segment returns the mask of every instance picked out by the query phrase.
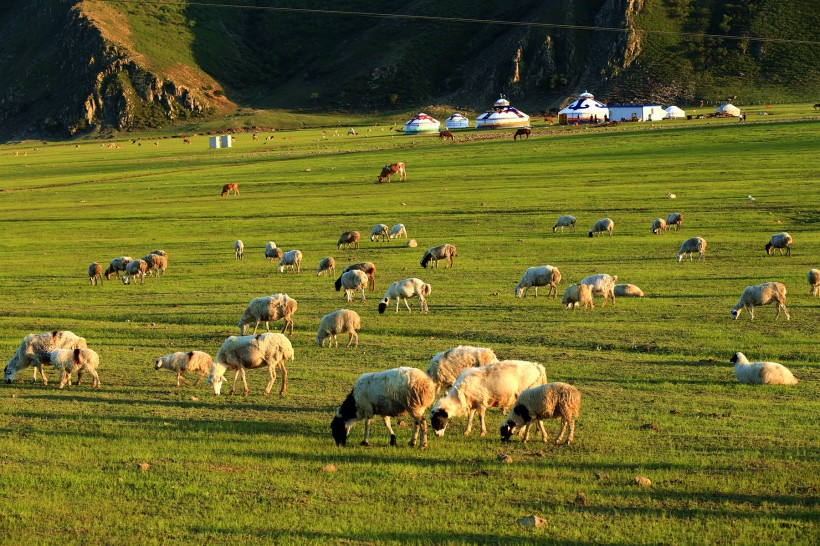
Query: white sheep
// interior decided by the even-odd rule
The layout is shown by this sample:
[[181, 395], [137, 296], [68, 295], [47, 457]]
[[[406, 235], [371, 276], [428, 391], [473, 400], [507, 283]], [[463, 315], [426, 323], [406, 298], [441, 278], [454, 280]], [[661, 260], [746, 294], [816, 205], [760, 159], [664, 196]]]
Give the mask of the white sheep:
[[416, 248], [418, 245], [417, 241], [414, 239], [409, 239], [405, 245], [406, 248]]
[[735, 376], [738, 382], [744, 384], [764, 384], [787, 385], [794, 385], [799, 382], [793, 375], [789, 369], [779, 363], [771, 362], [758, 362], [750, 363], [745, 355], [740, 352], [736, 352], [730, 360], [735, 365], [734, 370]]
[[293, 272], [300, 273], [301, 269], [302, 253], [298, 250], [291, 250], [283, 254], [278, 266], [278, 270], [281, 274], [285, 271], [286, 267], [290, 267]]
[[664, 219], [660, 218], [656, 218], [654, 221], [653, 219], [650, 229], [653, 234], [665, 233], [667, 230], [667, 223]]
[[358, 249], [359, 247], [360, 236], [360, 232], [356, 231], [349, 231], [341, 234], [338, 240], [337, 245], [337, 249], [341, 250], [344, 247], [349, 249], [352, 246]]
[[428, 265], [432, 260], [432, 266], [437, 268], [438, 260], [446, 260], [447, 264], [445, 268], [453, 266], [453, 258], [457, 256], [457, 250], [455, 246], [450, 244], [443, 244], [429, 249], [425, 252], [419, 264], [426, 269]]
[[278, 333], [264, 333], [264, 334], [244, 336], [230, 336], [224, 341], [217, 354], [211, 369], [208, 381], [213, 387], [214, 394], [219, 396], [226, 371], [235, 369], [236, 373], [230, 394], [234, 394], [237, 380], [241, 373], [245, 397], [249, 392], [246, 380], [245, 369], [255, 369], [267, 366], [270, 374], [270, 379], [266, 386], [264, 393], [266, 397], [270, 392], [276, 378], [276, 367], [281, 371], [283, 382], [279, 395], [285, 395], [287, 383], [287, 371], [285, 367], [285, 361], [294, 359], [294, 352], [290, 341], [285, 335]]
[[389, 235], [388, 226], [384, 224], [378, 224], [371, 229], [370, 240], [375, 241], [380, 238], [383, 241], [387, 240]]
[[246, 335], [249, 324], [255, 324], [252, 334], [256, 334], [260, 322], [264, 322], [267, 331], [269, 331], [269, 321], [284, 320], [284, 325], [281, 333], [285, 334], [289, 325], [291, 335], [293, 335], [294, 322], [292, 316], [297, 310], [298, 304], [296, 300], [283, 293], [278, 293], [269, 296], [254, 298], [242, 313], [237, 325], [240, 330], [240, 335]]
[[60, 389], [64, 388], [66, 384], [71, 385], [71, 373], [77, 370], [78, 376], [78, 386], [81, 382], [83, 373], [89, 373], [93, 378], [92, 387], [96, 388], [100, 387], [100, 381], [96, 370], [99, 366], [99, 354], [92, 350], [87, 348], [64, 349], [59, 348], [47, 353], [42, 353], [40, 356], [42, 363], [51, 363], [55, 370], [61, 371], [61, 380], [59, 386]]
[[159, 357], [154, 362], [154, 366], [155, 370], [166, 369], [177, 372], [177, 379], [176, 386], [179, 387], [181, 381], [186, 383], [186, 385], [191, 385], [183, 376], [184, 373], [197, 373], [197, 379], [193, 387], [198, 387], [203, 377], [210, 372], [213, 363], [213, 359], [208, 353], [200, 351], [190, 351], [186, 352], [175, 352], [171, 354]]
[[590, 308], [594, 309], [595, 308], [592, 295], [592, 287], [587, 284], [576, 284], [568, 287], [565, 291], [562, 300], [562, 305], [564, 305], [566, 309], [573, 309], [582, 304], [584, 310]]
[[460, 345], [438, 353], [431, 360], [426, 372], [436, 384], [437, 391], [443, 388], [449, 390], [463, 371], [470, 368], [485, 366], [498, 361], [496, 356], [492, 349]]
[[365, 420], [365, 435], [361, 445], [368, 446], [373, 415], [381, 415], [390, 434], [390, 445], [394, 446], [398, 443], [392, 427], [390, 418], [409, 414], [414, 421], [414, 428], [410, 446], [415, 446], [421, 430], [421, 450], [427, 447], [427, 424], [425, 418], [427, 408], [435, 401], [436, 389], [434, 383], [425, 373], [418, 369], [410, 367], [401, 367], [379, 372], [362, 374], [357, 379], [350, 393], [338, 409], [331, 423], [332, 436], [338, 446], [345, 446], [352, 426], [359, 420]]
[[738, 302], [731, 310], [732, 318], [736, 320], [739, 318], [743, 309], [747, 309], [750, 316], [750, 320], [754, 320], [754, 306], [768, 305], [774, 303], [777, 309], [775, 319], [779, 318], [781, 308], [785, 314], [787, 321], [791, 318], [785, 305], [786, 297], [786, 288], [784, 284], [777, 282], [768, 282], [757, 285], [748, 286], [744, 289]]
[[166, 251], [162, 250], [153, 250], [149, 253], [152, 254], [153, 254], [167, 257], [168, 255]]
[[560, 283], [562, 277], [560, 272], [557, 268], [550, 265], [542, 265], [544, 266], [531, 267], [525, 270], [521, 280], [515, 289], [515, 295], [517, 298], [526, 297], [529, 287], [535, 287], [535, 297], [538, 297], [538, 287], [545, 286], [549, 286], [548, 296], [557, 297], [557, 284]]
[[403, 237], [407, 240], [408, 235], [404, 224], [399, 223], [392, 226], [389, 233], [389, 239], [399, 238]]
[[165, 274], [167, 267], [168, 259], [166, 254], [157, 254], [152, 252], [145, 256], [142, 260], [146, 262], [148, 271], [151, 276], [155, 270], [158, 278]]
[[234, 244], [235, 255], [235, 259], [241, 260], [243, 259], [244, 251], [244, 244], [242, 240], [236, 240]]
[[88, 268], [88, 276], [90, 280], [91, 286], [95, 286], [98, 282], [101, 287], [102, 285], [103, 270], [102, 265], [96, 262], [92, 262]]
[[679, 231], [681, 229], [683, 220], [683, 214], [678, 212], [674, 213], [670, 213], [667, 217], [666, 222], [667, 228], [671, 230], [671, 228], [674, 224], [675, 228], [675, 231]]
[[417, 278], [409, 278], [392, 283], [386, 292], [378, 307], [379, 313], [383, 314], [392, 297], [396, 299], [396, 312], [398, 313], [400, 300], [403, 300], [409, 312], [412, 312], [408, 302], [408, 298], [418, 297], [420, 301], [420, 311], [424, 313], [428, 313], [428, 306], [426, 298], [431, 292], [431, 286]]
[[431, 422], [436, 435], [443, 436], [449, 419], [468, 414], [468, 421], [464, 436], [471, 432], [473, 417], [478, 412], [481, 426], [481, 436], [486, 435], [485, 412], [487, 408], [498, 407], [510, 407], [524, 390], [547, 382], [545, 370], [541, 364], [514, 360], [506, 360], [477, 368], [471, 368], [462, 372], [449, 392], [437, 402], [431, 411]]
[[644, 297], [644, 293], [638, 286], [631, 284], [615, 284], [613, 291], [614, 295], [618, 297]]
[[560, 227], [562, 234], [564, 230], [564, 227], [568, 227], [573, 232], [575, 232], [576, 220], [575, 216], [569, 215], [563, 215], [558, 218], [555, 224], [552, 229], [553, 233]]
[[10, 385], [18, 372], [30, 366], [34, 366], [33, 382], [36, 382], [38, 373], [40, 373], [44, 385], [49, 384], [43, 372], [39, 354], [49, 353], [55, 349], [60, 348], [66, 349], [87, 348], [86, 340], [69, 331], [52, 331], [38, 334], [29, 334], [24, 337], [13, 356], [9, 360], [4, 371], [6, 383]]
[[323, 274], [328, 277], [330, 274], [335, 272], [335, 261], [333, 257], [324, 257], [320, 262], [316, 270], [316, 275], [318, 276]]
[[807, 279], [810, 286], [810, 294], [815, 297], [820, 296], [820, 269], [810, 269], [807, 274]]
[[[375, 290], [375, 282], [376, 266], [371, 262], [359, 262], [361, 263], [350, 264], [343, 269], [343, 273], [348, 271], [359, 270], [364, 272], [368, 278], [368, 286], [370, 291]], [[337, 285], [337, 291], [340, 289]]]
[[783, 249], [787, 249], [787, 256], [791, 256], [792, 236], [786, 232], [780, 232], [782, 233], [775, 234], [771, 236], [769, 243], [766, 244], [765, 249], [768, 255], [772, 255], [775, 248], [778, 249], [782, 257], [783, 253]]
[[699, 257], [698, 261], [705, 261], [705, 252], [707, 247], [707, 243], [702, 237], [692, 237], [683, 242], [677, 254], [676, 258], [679, 263], [683, 260], [685, 255], [688, 255], [692, 262], [692, 254], [696, 252], [698, 253]]
[[596, 274], [582, 279], [579, 284], [589, 285], [591, 287], [593, 295], [604, 295], [604, 301], [601, 306], [603, 308], [606, 304], [607, 300], [611, 298], [613, 306], [616, 303], [614, 291], [614, 287], [618, 279], [618, 276], [611, 276], [607, 274]]
[[543, 442], [548, 442], [548, 437], [542, 419], [561, 418], [561, 430], [554, 443], [559, 445], [568, 427], [569, 431], [566, 443], [570, 445], [574, 440], [575, 421], [579, 416], [581, 405], [581, 394], [574, 386], [561, 382], [554, 382], [527, 389], [521, 393], [500, 429], [501, 440], [508, 441], [518, 428], [524, 427], [524, 443], [528, 442], [530, 425], [535, 421], [541, 433]]
[[109, 266], [104, 273], [106, 280], [110, 280], [111, 274], [116, 274], [122, 271], [124, 272], [128, 263], [130, 263], [133, 259], [128, 256], [123, 256], [112, 259]]
[[324, 341], [328, 339], [328, 348], [334, 341], [337, 348], [338, 345], [337, 335], [347, 333], [349, 337], [347, 347], [354, 343], [357, 348], [358, 344], [358, 338], [357, 331], [361, 326], [361, 320], [359, 315], [354, 311], [346, 309], [340, 309], [322, 317], [316, 336], [316, 342], [320, 347], [324, 347]]
[[281, 259], [283, 256], [283, 250], [277, 247], [276, 242], [270, 241], [266, 244], [265, 251], [265, 257], [271, 262], [275, 259]]
[[356, 290], [360, 290], [362, 295], [361, 301], [366, 302], [365, 293], [365, 288], [368, 284], [368, 277], [366, 273], [357, 269], [353, 270], [344, 272], [335, 283], [336, 292], [344, 289], [347, 301], [351, 303]]
[[126, 265], [125, 273], [121, 278], [122, 282], [127, 285], [137, 277], [141, 278], [141, 284], [144, 284], [145, 277], [148, 271], [148, 264], [142, 258], [137, 260], [133, 260]]
[[597, 221], [592, 228], [589, 233], [589, 237], [592, 238], [594, 234], [603, 235], [603, 233], [608, 232], [610, 237], [613, 237], [614, 223], [610, 218], [604, 218]]

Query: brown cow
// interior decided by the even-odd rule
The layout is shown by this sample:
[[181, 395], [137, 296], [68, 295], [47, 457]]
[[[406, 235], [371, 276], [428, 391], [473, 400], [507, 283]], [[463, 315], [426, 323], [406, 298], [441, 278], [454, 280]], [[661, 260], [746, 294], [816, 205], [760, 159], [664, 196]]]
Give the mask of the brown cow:
[[440, 139], [441, 140], [449, 139], [454, 141], [454, 135], [449, 131], [443, 131], [439, 133]]
[[389, 164], [384, 166], [378, 178], [378, 183], [382, 183], [386, 178], [389, 183], [391, 175], [398, 173], [400, 176], [400, 181], [406, 181], [406, 173], [405, 164], [400, 162], [400, 163]]
[[531, 133], [531, 130], [526, 128], [522, 128], [517, 130], [514, 136], [514, 140], [517, 140], [518, 136], [522, 137], [526, 136], [528, 140]]
[[240, 194], [239, 189], [237, 183], [229, 183], [224, 185], [222, 189], [221, 196], [223, 197], [230, 194], [230, 192], [234, 192], [235, 196]]

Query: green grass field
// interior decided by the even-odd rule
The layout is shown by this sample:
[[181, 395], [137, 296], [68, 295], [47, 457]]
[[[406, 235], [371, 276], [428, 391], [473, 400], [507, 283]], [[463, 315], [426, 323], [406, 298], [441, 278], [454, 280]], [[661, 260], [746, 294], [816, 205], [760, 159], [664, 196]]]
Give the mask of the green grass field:
[[[460, 133], [455, 144], [428, 137], [399, 136], [377, 125], [353, 138], [315, 129], [273, 133], [270, 142], [239, 133], [232, 149], [209, 150], [206, 138], [118, 139], [0, 145], [0, 349], [7, 360], [27, 333], [66, 328], [84, 337], [101, 356], [101, 389], [75, 385], [60, 391], [51, 369], [48, 386], [32, 383], [29, 369], [0, 390], [0, 541], [7, 544], [86, 543], [193, 544], [226, 540], [252, 544], [692, 543], [817, 544], [820, 429], [820, 299], [810, 297], [805, 273], [820, 264], [817, 120], [767, 124], [751, 114], [746, 124], [719, 121], [627, 126], [601, 130], [538, 127], [533, 139], [516, 142], [507, 134]], [[500, 410], [488, 410], [488, 437], [461, 435], [466, 420], [456, 419], [443, 439], [432, 436], [426, 451], [406, 447], [411, 427], [398, 427], [400, 448], [390, 448], [384, 425], [375, 420], [370, 448], [359, 447], [364, 424], [354, 426], [348, 448], [335, 447], [328, 423], [360, 373], [406, 365], [425, 369], [432, 355], [459, 343], [492, 347], [500, 357], [542, 362], [551, 381], [567, 381], [582, 391], [583, 405], [572, 447], [499, 442]], [[287, 396], [262, 396], [267, 372], [249, 371], [250, 396], [214, 396], [207, 386], [174, 388], [174, 373], [153, 371], [153, 358], [179, 350], [217, 351], [252, 297], [285, 291], [299, 301]], [[514, 298], [513, 290], [527, 266], [556, 265], [564, 276], [558, 292], [588, 275], [605, 272], [642, 287], [647, 296], [584, 312], [563, 310], [559, 299]], [[133, 287], [114, 280], [92, 289], [85, 274], [88, 264], [126, 255], [141, 257], [157, 247], [169, 252], [168, 275]], [[337, 267], [367, 259], [378, 265], [377, 286], [364, 303], [346, 303], [329, 279], [312, 273], [324, 256], [335, 256]], [[774, 307], [758, 308], [755, 321], [730, 319], [729, 312], [745, 286], [771, 280], [786, 283], [791, 321], [774, 320]], [[738, 385], [728, 360], [735, 351], [787, 365], [801, 381], [794, 387]], [[413, 275], [431, 283], [430, 314], [377, 313], [376, 305], [390, 282]], [[316, 347], [314, 339], [320, 316], [346, 306], [359, 312], [363, 322], [358, 349]], [[266, 241], [304, 253], [302, 274], [280, 274], [262, 255]], [[459, 247], [454, 269], [423, 270], [418, 264], [424, 249], [446, 242]], [[372, 225], [402, 222], [420, 247], [366, 240]], [[674, 261], [680, 242], [697, 234], [709, 241], [706, 263]], [[773, 232], [789, 231], [795, 239], [793, 257], [766, 256], [763, 247]], [[682, 232], [651, 235], [650, 222], [678, 210], [685, 214]], [[382, 164], [405, 161], [408, 182], [374, 183]], [[605, 215], [615, 220], [615, 237], [589, 239], [586, 231]], [[338, 235], [355, 228], [364, 234], [360, 250], [337, 251]], [[578, 232], [552, 234], [552, 223], [563, 213], [578, 217]], [[533, 514], [548, 520], [545, 529], [520, 528], [515, 520]], [[242, 195], [220, 199], [221, 185], [238, 181]], [[245, 260], [234, 260], [233, 241], [245, 242]], [[634, 484], [638, 474], [654, 482], [648, 489]], [[583, 491], [588, 505], [574, 502]]]

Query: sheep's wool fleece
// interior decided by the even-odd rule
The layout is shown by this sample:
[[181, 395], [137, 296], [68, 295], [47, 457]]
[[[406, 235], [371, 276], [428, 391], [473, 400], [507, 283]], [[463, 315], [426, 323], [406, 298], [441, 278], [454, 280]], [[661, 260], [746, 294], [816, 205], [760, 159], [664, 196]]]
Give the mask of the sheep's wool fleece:
[[356, 402], [358, 418], [365, 418], [373, 415], [396, 416], [409, 412], [413, 413], [416, 418], [422, 417], [425, 411], [435, 400], [436, 389], [432, 380], [422, 371], [416, 368], [408, 367], [401, 367], [385, 371], [362, 374], [357, 380], [353, 389], [353, 395]]

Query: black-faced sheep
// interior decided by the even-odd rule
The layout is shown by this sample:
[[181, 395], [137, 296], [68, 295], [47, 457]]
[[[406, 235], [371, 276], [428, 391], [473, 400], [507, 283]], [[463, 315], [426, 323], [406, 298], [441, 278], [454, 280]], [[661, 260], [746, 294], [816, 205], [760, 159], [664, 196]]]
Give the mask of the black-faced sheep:
[[378, 307], [379, 313], [383, 314], [392, 297], [396, 299], [396, 312], [398, 313], [400, 300], [403, 300], [409, 312], [412, 312], [408, 302], [408, 298], [418, 297], [420, 301], [420, 311], [426, 314], [428, 311], [428, 306], [426, 298], [431, 292], [431, 286], [417, 278], [409, 278], [392, 283], [386, 292]]
[[575, 216], [569, 215], [563, 215], [558, 218], [555, 224], [552, 229], [554, 234], [560, 226], [562, 234], [564, 230], [564, 227], [568, 227], [573, 232], [575, 232], [576, 220]]
[[38, 371], [42, 377], [43, 384], [48, 385], [47, 377], [43, 374], [41, 361], [39, 355], [50, 352], [59, 348], [68, 349], [87, 348], [86, 340], [69, 331], [53, 331], [36, 334], [29, 334], [24, 337], [13, 356], [9, 360], [5, 369], [5, 382], [10, 384], [18, 372], [30, 366], [34, 367], [33, 381], [37, 381]]
[[406, 229], [404, 224], [396, 224], [391, 227], [389, 234], [389, 239], [398, 238], [404, 237], [405, 239], [408, 237]]
[[614, 295], [618, 297], [644, 297], [644, 293], [638, 286], [631, 284], [615, 284], [613, 291]]
[[389, 235], [388, 226], [384, 224], [378, 224], [371, 229], [370, 238], [371, 242], [381, 239], [383, 241], [387, 240]]
[[316, 276], [322, 275], [329, 276], [330, 274], [335, 272], [335, 262], [334, 258], [330, 257], [324, 257], [320, 262], [316, 270]]
[[119, 273], [120, 271], [124, 272], [128, 263], [130, 263], [133, 259], [127, 256], [123, 256], [112, 259], [109, 266], [104, 273], [106, 280], [110, 280], [111, 275]]
[[360, 236], [360, 232], [356, 231], [351, 231], [345, 232], [339, 237], [337, 244], [337, 249], [341, 250], [343, 247], [348, 248], [353, 247], [357, 249], [359, 248]]
[[737, 351], [730, 360], [735, 365], [734, 370], [735, 376], [738, 382], [744, 384], [764, 384], [787, 385], [794, 385], [799, 382], [788, 369], [779, 363], [771, 362], [758, 362], [750, 363], [743, 353]]
[[602, 236], [604, 232], [608, 233], [610, 237], [613, 237], [614, 223], [610, 218], [603, 218], [595, 223], [593, 227], [588, 234], [591, 239], [595, 234]]
[[432, 266], [437, 268], [438, 260], [446, 260], [447, 264], [445, 268], [453, 266], [453, 258], [457, 256], [457, 250], [455, 246], [450, 244], [443, 244], [429, 249], [425, 252], [420, 262], [421, 267], [427, 268], [428, 264], [432, 261]]
[[244, 250], [244, 244], [242, 240], [236, 240], [234, 244], [235, 255], [235, 259], [239, 260], [243, 260]]
[[683, 215], [682, 213], [672, 213], [667, 216], [666, 222], [667, 228], [671, 230], [671, 228], [674, 224], [675, 227], [675, 231], [679, 231], [682, 227]]
[[414, 421], [413, 435], [409, 445], [414, 447], [421, 431], [421, 450], [427, 447], [427, 427], [425, 416], [427, 409], [435, 400], [436, 389], [432, 380], [421, 370], [410, 367], [402, 367], [379, 372], [361, 374], [355, 383], [352, 390], [343, 403], [338, 408], [330, 426], [333, 438], [338, 446], [345, 446], [352, 426], [359, 420], [365, 420], [365, 435], [361, 445], [368, 446], [372, 418], [376, 415], [381, 415], [390, 434], [390, 445], [394, 447], [397, 443], [396, 436], [392, 428], [390, 418], [409, 414]]
[[281, 274], [285, 271], [288, 266], [293, 271], [300, 273], [301, 269], [302, 253], [298, 250], [291, 250], [283, 254], [278, 266], [278, 270]]
[[653, 220], [651, 225], [650, 230], [653, 234], [665, 233], [667, 230], [667, 223], [664, 219], [660, 218], [655, 218], [657, 219]]
[[143, 260], [139, 259], [137, 260], [133, 260], [126, 265], [125, 273], [121, 278], [122, 282], [127, 285], [129, 282], [134, 281], [138, 276], [141, 280], [141, 284], [144, 284], [145, 277], [148, 271], [148, 264]]
[[246, 335], [249, 324], [255, 324], [252, 334], [256, 334], [260, 322], [264, 322], [267, 331], [269, 331], [269, 321], [284, 320], [284, 325], [281, 333], [285, 334], [290, 325], [290, 335], [293, 335], [294, 323], [292, 317], [297, 310], [298, 305], [297, 301], [286, 294], [278, 293], [269, 296], [254, 298], [242, 313], [237, 325], [240, 330], [240, 335]]
[[782, 232], [777, 234], [772, 235], [770, 241], [766, 244], [765, 249], [768, 255], [772, 255], [775, 248], [778, 249], [782, 257], [783, 253], [783, 249], [785, 248], [787, 252], [787, 256], [791, 256], [792, 236], [786, 232]]
[[698, 253], [699, 257], [698, 261], [705, 261], [705, 252], [707, 247], [707, 243], [702, 237], [693, 237], [686, 240], [682, 243], [676, 258], [679, 263], [683, 260], [685, 255], [688, 255], [692, 262], [692, 254], [696, 252]]
[[449, 390], [463, 371], [470, 368], [485, 366], [498, 361], [493, 349], [459, 345], [448, 350], [437, 353], [430, 361], [427, 372], [436, 385], [437, 391], [441, 389]]
[[187, 352], [177, 352], [167, 355], [155, 359], [154, 366], [156, 370], [163, 369], [171, 370], [177, 372], [177, 379], [176, 386], [180, 387], [180, 382], [185, 382], [187, 386], [190, 384], [183, 376], [184, 373], [197, 373], [197, 379], [193, 387], [198, 387], [203, 377], [209, 373], [213, 364], [213, 360], [209, 354], [201, 351], [191, 351]]
[[[343, 273], [349, 271], [358, 270], [362, 271], [367, 275], [368, 279], [368, 286], [370, 291], [375, 290], [375, 282], [376, 266], [371, 262], [359, 262], [361, 263], [350, 264], [344, 268]], [[338, 286], [336, 290], [339, 290]]]
[[96, 370], [99, 366], [99, 355], [93, 350], [86, 348], [76, 348], [74, 349], [55, 349], [49, 353], [42, 353], [39, 355], [42, 363], [49, 363], [53, 365], [55, 370], [59, 370], [61, 374], [60, 389], [64, 388], [66, 384], [71, 385], [71, 373], [77, 370], [78, 376], [78, 385], [80, 384], [83, 373], [87, 373], [93, 377], [92, 387], [100, 387], [100, 381]]
[[807, 274], [807, 280], [810, 286], [810, 294], [815, 297], [820, 296], [820, 269], [810, 269]]
[[542, 419], [561, 418], [561, 430], [554, 444], [560, 444], [568, 427], [569, 431], [566, 443], [570, 445], [574, 440], [575, 421], [579, 416], [581, 405], [581, 393], [574, 387], [566, 383], [554, 382], [527, 389], [521, 393], [500, 429], [501, 440], [508, 441], [518, 428], [524, 427], [524, 443], [528, 442], [530, 425], [536, 421], [544, 442], [549, 441]]
[[618, 276], [611, 276], [607, 274], [596, 274], [582, 279], [579, 284], [589, 285], [591, 287], [593, 295], [604, 295], [604, 301], [601, 306], [605, 307], [607, 300], [611, 298], [613, 306], [616, 303], [614, 291], [614, 287], [618, 279]]
[[754, 307], [764, 305], [775, 304], [777, 309], [775, 319], [779, 318], [780, 313], [782, 308], [787, 320], [791, 318], [785, 305], [786, 297], [786, 288], [784, 284], [777, 282], [768, 282], [757, 285], [748, 286], [744, 289], [738, 302], [731, 310], [732, 318], [736, 320], [740, 317], [743, 309], [747, 309], [750, 316], [750, 320], [754, 320]]
[[88, 274], [92, 287], [98, 283], [101, 287], [102, 285], [103, 270], [102, 265], [96, 262], [92, 262], [88, 268]]
[[271, 262], [275, 259], [281, 259], [283, 256], [283, 250], [277, 247], [273, 241], [271, 241], [266, 244], [265, 253], [265, 257]]
[[535, 297], [538, 297], [538, 287], [545, 286], [549, 286], [548, 296], [557, 297], [557, 284], [560, 283], [562, 277], [560, 271], [555, 267], [548, 265], [531, 267], [526, 270], [521, 280], [514, 291], [517, 298], [526, 297], [529, 287], [535, 287]]
[[367, 274], [357, 268], [353, 270], [343, 272], [339, 279], [334, 284], [337, 292], [344, 289], [347, 301], [351, 303], [356, 290], [360, 290], [362, 295], [362, 302], [366, 302], [365, 293], [365, 288], [369, 282]]
[[568, 287], [565, 291], [562, 300], [562, 305], [564, 305], [566, 309], [573, 309], [582, 304], [584, 310], [590, 308], [595, 309], [592, 294], [592, 286], [585, 284], [576, 284]]
[[223, 343], [214, 360], [208, 380], [212, 385], [214, 394], [219, 396], [226, 371], [231, 370], [237, 371], [230, 394], [234, 394], [238, 377], [242, 376], [245, 397], [249, 391], [247, 386], [245, 370], [267, 367], [271, 376], [263, 394], [267, 396], [270, 392], [276, 378], [276, 367], [281, 371], [283, 381], [280, 396], [285, 394], [287, 383], [287, 371], [285, 367], [285, 362], [294, 358], [293, 348], [288, 338], [282, 334], [276, 333], [267, 333], [258, 335], [242, 336], [230, 336]]
[[320, 347], [324, 346], [324, 341], [328, 339], [328, 348], [334, 341], [337, 348], [338, 345], [337, 335], [347, 333], [349, 336], [347, 347], [355, 343], [356, 348], [358, 345], [358, 338], [357, 331], [361, 326], [361, 320], [359, 315], [354, 311], [346, 309], [340, 309], [322, 317], [316, 336], [316, 342]]

